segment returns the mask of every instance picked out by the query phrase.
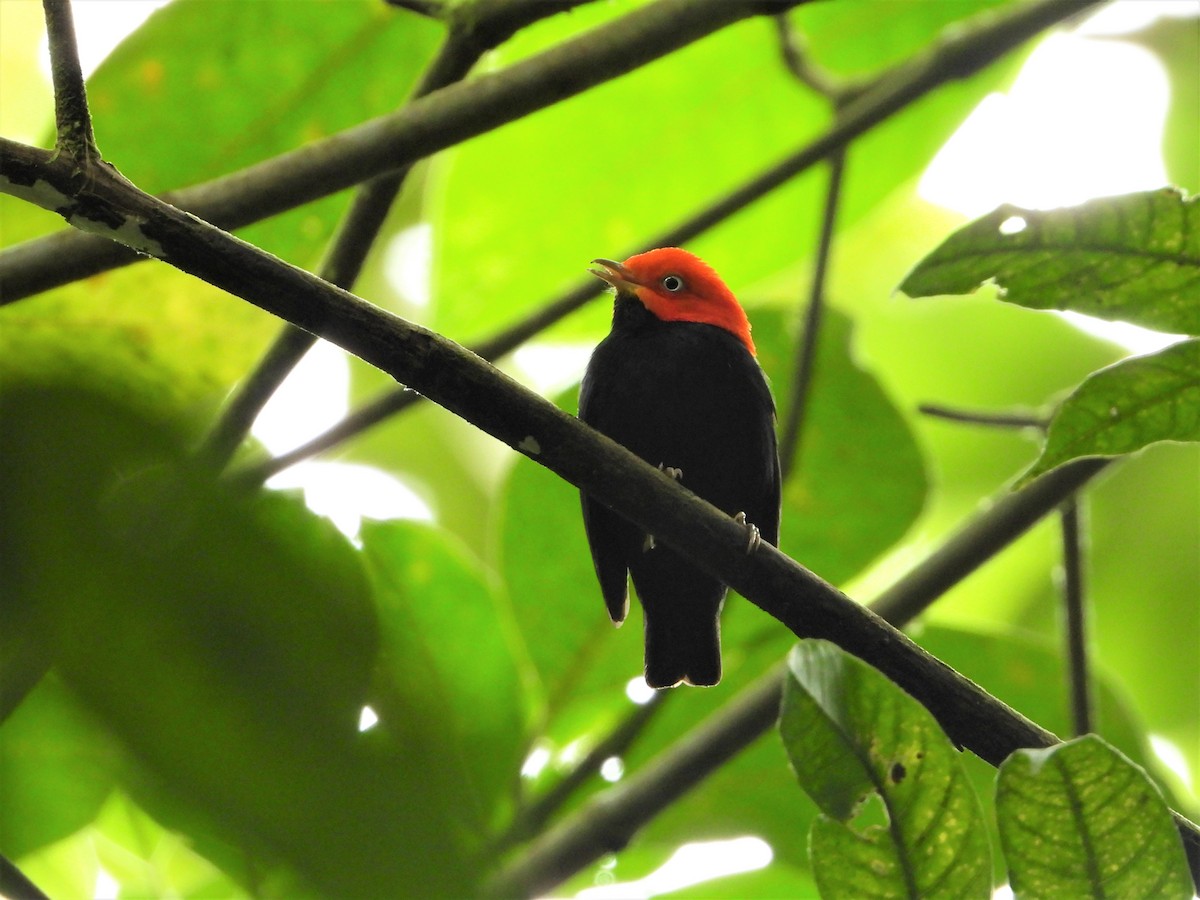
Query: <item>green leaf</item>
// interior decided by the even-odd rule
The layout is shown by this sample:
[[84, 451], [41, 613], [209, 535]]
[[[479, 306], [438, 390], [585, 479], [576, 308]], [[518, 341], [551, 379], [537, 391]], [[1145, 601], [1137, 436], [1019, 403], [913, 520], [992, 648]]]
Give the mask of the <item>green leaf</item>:
[[1200, 340], [1188, 340], [1173, 345], [1155, 354], [1125, 360], [1092, 374], [1059, 407], [1051, 423], [1042, 454], [1022, 480], [1029, 480], [1072, 459], [1088, 456], [1113, 456], [1134, 452], [1158, 441], [1200, 441]]
[[387, 682], [378, 692], [380, 726], [428, 747], [435, 760], [427, 776], [445, 786], [435, 796], [453, 818], [478, 839], [495, 821], [508, 796], [527, 741], [520, 652], [508, 609], [500, 603], [495, 587], [479, 568], [444, 532], [412, 522], [363, 523], [363, 550], [379, 608], [383, 642], [382, 669]]
[[[1056, 734], [1071, 734], [1066, 661], [1054, 638], [1043, 638], [1030, 631], [994, 634], [925, 623], [914, 636], [925, 649], [1011, 707]], [[1149, 746], [1145, 723], [1136, 715], [1127, 697], [1128, 681], [1118, 686], [1103, 665], [1094, 667], [1092, 688], [1094, 728], [1125, 755], [1158, 776], [1165, 770]], [[962, 758], [984, 809], [988, 830], [993, 837], [993, 846], [999, 846], [994, 813], [996, 769], [967, 753]], [[1048, 596], [1036, 606], [1047, 609], [1047, 619], [1055, 619], [1053, 605]], [[997, 853], [995, 877], [1002, 882], [1006, 877], [1002, 860]], [[1114, 614], [1106, 603], [1106, 620]], [[1047, 624], [1043, 630], [1052, 631], [1055, 625]], [[1181, 681], [1187, 681], [1189, 673], [1182, 673]]]
[[1180, 839], [1165, 802], [1143, 771], [1097, 736], [1089, 735], [1048, 749], [1017, 751], [1002, 764], [998, 776], [996, 806], [999, 825], [1014, 892], [1020, 897], [1191, 898], [1192, 883]]
[[274, 494], [234, 494], [180, 462], [185, 445], [171, 419], [148, 414], [145, 392], [130, 391], [129, 403], [81, 386], [5, 381], [0, 449], [7, 466], [0, 499], [0, 581], [5, 587], [5, 609], [23, 609], [31, 637], [53, 661], [63, 678], [136, 762], [140, 794], [164, 796], [160, 808], [179, 810], [168, 822], [215, 836], [241, 849], [248, 872], [272, 872], [283, 866], [330, 894], [398, 893], [401, 885], [426, 893], [464, 893], [469, 871], [456, 856], [460, 845], [445, 839], [451, 826], [424, 790], [430, 782], [402, 764], [412, 750], [356, 729], [378, 650], [378, 626], [359, 557], [329, 522], [315, 518], [297, 500]]
[[18, 858], [70, 835], [92, 821], [114, 785], [119, 756], [117, 749], [73, 701], [56, 677], [44, 678], [0, 729], [0, 848], [11, 858]]
[[[874, 669], [825, 641], [803, 641], [790, 653], [779, 730], [800, 784], [824, 812], [814, 823], [810, 836], [814, 873], [823, 897], [895, 896], [900, 897], [991, 896], [991, 853], [978, 799], [970, 787], [958, 753], [927, 710]], [[870, 821], [868, 799], [882, 801], [885, 822]]]
[[[831, 308], [824, 317], [806, 423], [797, 452], [797, 467], [785, 485], [780, 549], [835, 584], [849, 579], [900, 539], [921, 513], [928, 486], [922, 454], [908, 425], [872, 373], [863, 369], [852, 357], [853, 325], [843, 313]], [[753, 315], [754, 333], [760, 361], [769, 376], [781, 419], [790, 405], [796, 338], [787, 316], [774, 310], [760, 310]]]
[[1171, 333], [1200, 334], [1200, 199], [1169, 189], [1092, 200], [1080, 206], [1047, 211], [1031, 210], [1005, 205], [959, 230], [917, 265], [899, 287], [911, 297], [973, 292], [986, 282], [995, 281], [1004, 300], [1033, 309], [1071, 310], [1107, 319], [1120, 320]]

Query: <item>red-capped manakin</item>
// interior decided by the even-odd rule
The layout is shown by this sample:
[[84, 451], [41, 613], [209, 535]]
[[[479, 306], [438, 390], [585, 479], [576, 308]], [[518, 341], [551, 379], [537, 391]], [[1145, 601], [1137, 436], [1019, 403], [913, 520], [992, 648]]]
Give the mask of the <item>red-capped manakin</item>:
[[[595, 349], [582, 382], [579, 405], [580, 419], [680, 480], [682, 485], [730, 515], [741, 515], [772, 545], [778, 542], [781, 480], [775, 433], [775, 408], [767, 382], [757, 360], [746, 313], [716, 272], [696, 256], [678, 248], [662, 248], [634, 256], [624, 262], [596, 259], [590, 271], [616, 289], [611, 332]], [[628, 576], [632, 579], [645, 613], [645, 679], [652, 688], [717, 684], [721, 676], [719, 618], [727, 587], [585, 493], [582, 498], [584, 524], [598, 580], [611, 618], [619, 626], [628, 612]]]

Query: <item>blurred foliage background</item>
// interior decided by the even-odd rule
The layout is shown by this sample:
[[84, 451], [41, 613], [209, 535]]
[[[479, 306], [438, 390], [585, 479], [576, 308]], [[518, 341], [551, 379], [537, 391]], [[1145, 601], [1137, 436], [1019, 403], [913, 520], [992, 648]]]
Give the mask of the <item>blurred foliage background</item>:
[[[428, 403], [377, 427], [328, 457], [383, 471], [420, 498], [406, 519], [366, 522], [348, 538], [291, 492], [231, 493], [178, 466], [234, 385], [262, 355], [279, 323], [241, 301], [153, 261], [106, 273], [0, 309], [0, 361], [5, 699], [0, 737], [0, 850], [52, 896], [215, 896], [362, 893], [402, 884], [409, 893], [470, 894], [482, 874], [488, 846], [634, 708], [625, 688], [641, 671], [640, 623], [613, 631], [595, 588], [573, 488]], [[964, 217], [920, 199], [917, 179], [982, 99], [1013, 84], [1030, 47], [975, 77], [940, 88], [850, 146], [810, 421], [784, 503], [783, 550], [864, 602], [922, 557], [1035, 459], [1031, 435], [931, 420], [916, 411], [925, 402], [989, 410], [1043, 410], [1090, 372], [1129, 353], [1055, 315], [998, 304], [993, 294], [914, 301], [893, 294], [902, 277]], [[830, 105], [786, 71], [770, 18], [742, 22], [633, 73], [425, 160], [409, 178], [356, 293], [464, 344], [483, 339], [534, 310], [598, 256], [619, 257], [818, 134], [833, 121]], [[438, 48], [440, 24], [374, 0], [236, 3], [174, 0], [121, 43], [88, 80], [98, 139], [105, 156], [138, 185], [155, 193], [220, 175], [397, 107]], [[1087, 491], [1088, 587], [1100, 699], [1098, 731], [1161, 778], [1178, 809], [1195, 814], [1200, 755], [1200, 447], [1163, 443], [1122, 462]], [[1055, 523], [1049, 519], [944, 597], [913, 632], [933, 652], [1047, 728], [1066, 734]], [[579, 874], [562, 892], [645, 876], [687, 842], [755, 835], [772, 847], [769, 867], [687, 889], [689, 897], [811, 895], [805, 836], [814, 808], [796, 787], [777, 739], [766, 737], [656, 819], [625, 852]], [[827, 174], [815, 168], [689, 245], [721, 272], [748, 308], [780, 408], [785, 406]], [[1013, 4], [994, 0], [841, 0], [803, 6], [788, 15], [818, 64], [837, 80], [871, 76], [931, 45], [947, 27]], [[676, 691], [617, 765], [585, 781], [567, 810], [652, 758], [782, 657], [793, 640], [783, 627], [735, 597], [725, 619], [726, 679], [718, 689]], [[1196, 191], [1197, 18], [1167, 18], [1129, 40], [1157, 54], [1174, 88], [1163, 134], [1168, 179]], [[5, 136], [46, 141], [53, 107], [39, 64], [40, 5], [4, 0], [0, 99]], [[571, 410], [587, 350], [607, 332], [609, 304], [600, 297], [501, 364]], [[315, 268], [349, 199], [343, 194], [244, 229], [243, 237], [305, 268]], [[629, 11], [618, 1], [587, 4], [529, 27], [483, 60], [481, 70], [498, 69]], [[57, 217], [0, 195], [4, 247], [62, 228]], [[359, 403], [389, 385], [379, 371], [340, 357], [314, 378], [327, 387], [349, 366], [345, 402]], [[1178, 750], [1174, 773], [1149, 750], [1152, 735]], [[379, 722], [358, 732], [364, 705]]]

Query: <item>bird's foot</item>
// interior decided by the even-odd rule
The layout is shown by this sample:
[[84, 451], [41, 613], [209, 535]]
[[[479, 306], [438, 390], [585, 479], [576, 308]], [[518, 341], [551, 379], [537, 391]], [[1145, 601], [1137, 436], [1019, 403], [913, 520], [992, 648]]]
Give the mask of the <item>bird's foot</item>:
[[642, 548], [643, 553], [648, 552], [654, 549], [656, 545], [654, 535], [647, 533], [644, 537]]
[[674, 480], [682, 482], [683, 478], [683, 469], [667, 466], [660, 462], [658, 468]]
[[761, 543], [761, 536], [759, 528], [748, 521], [744, 512], [739, 512], [734, 516], [734, 520], [739, 524], [744, 525], [747, 529], [747, 534], [748, 538], [745, 552], [748, 556], [756, 551]]

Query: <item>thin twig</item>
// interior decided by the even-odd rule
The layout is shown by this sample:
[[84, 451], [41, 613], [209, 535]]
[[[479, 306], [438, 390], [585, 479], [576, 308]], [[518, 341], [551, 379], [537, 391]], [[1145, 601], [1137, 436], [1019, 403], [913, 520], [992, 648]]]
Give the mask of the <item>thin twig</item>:
[[1036, 429], [1044, 432], [1048, 426], [1048, 420], [1042, 417], [1019, 413], [996, 413], [967, 410], [935, 404], [920, 404], [917, 409], [922, 414], [951, 421], [968, 424], [1012, 428], [1025, 428]]
[[785, 65], [795, 78], [815, 92], [831, 100], [836, 107], [841, 104], [845, 89], [830, 74], [814, 63], [808, 53], [802, 36], [795, 29], [789, 16], [785, 12], [774, 16], [781, 52]]
[[1072, 497], [1063, 504], [1060, 511], [1063, 557], [1063, 591], [1070, 704], [1073, 732], [1077, 736], [1089, 733], [1093, 730], [1093, 707], [1089, 670], [1083, 565], [1083, 536], [1081, 524], [1080, 498]]
[[57, 133], [56, 148], [71, 157], [82, 160], [99, 159], [78, 51], [70, 0], [42, 0], [47, 29], [55, 103]]
[[[782, 476], [786, 480], [796, 468], [799, 447], [809, 403], [825, 303], [825, 288], [845, 167], [846, 148], [840, 148], [829, 157], [829, 177], [819, 234], [813, 275], [798, 344], [791, 386], [791, 400], [780, 425], [779, 450]], [[837, 111], [844, 103], [844, 92], [826, 72], [812, 62], [803, 44], [802, 36], [793, 28], [788, 14], [784, 13], [775, 17], [782, 54], [785, 64], [794, 77], [829, 100]]]
[[780, 427], [779, 450], [782, 474], [786, 480], [797, 465], [801, 438], [808, 409], [825, 303], [825, 287], [845, 165], [845, 150], [839, 150], [829, 158], [829, 180], [823, 212], [814, 271], [797, 353], [791, 388], [791, 400]]
[[[672, 20], [646, 25], [649, 6], [631, 23], [630, 16], [502, 71], [444, 91], [406, 109], [221, 178], [173, 193], [164, 199], [228, 230], [241, 227], [349, 187], [362, 179], [452, 145], [625, 72], [697, 38], [698, 7], [689, 9], [689, 29], [675, 34]], [[1102, 0], [1040, 0], [946, 38], [924, 56], [891, 70], [847, 106], [832, 129], [676, 228], [659, 235], [649, 246], [679, 245], [727, 218], [942, 84], [974, 74], [1039, 32], [1097, 4]], [[137, 260], [138, 255], [109, 241], [67, 231], [0, 250], [0, 305]], [[748, 10], [733, 2], [717, 9], [725, 14], [720, 22], [705, 21], [706, 33]], [[0, 176], [0, 188], [20, 196], [19, 187], [4, 187]], [[563, 310], [550, 310], [549, 315], [561, 317]]]
[[440, 19], [445, 18], [446, 4], [445, 0], [383, 0], [388, 4], [429, 18]]
[[540, 832], [545, 824], [573, 795], [597, 773], [607, 759], [624, 755], [663, 707], [671, 693], [659, 691], [654, 693], [646, 702], [635, 707], [564, 776], [543, 795], [519, 812], [510, 828], [493, 843], [490, 852], [496, 855]]

